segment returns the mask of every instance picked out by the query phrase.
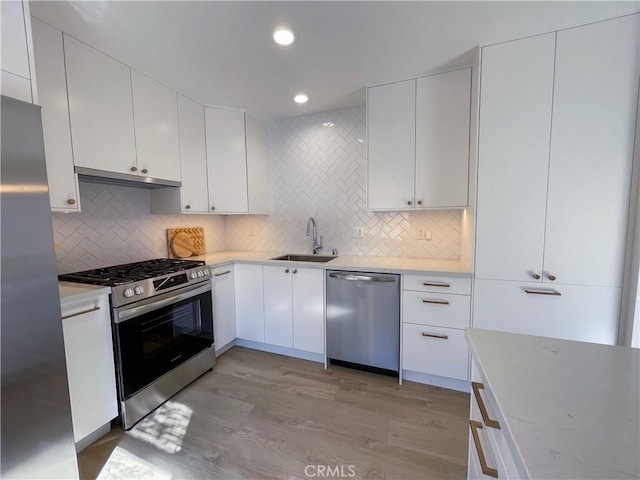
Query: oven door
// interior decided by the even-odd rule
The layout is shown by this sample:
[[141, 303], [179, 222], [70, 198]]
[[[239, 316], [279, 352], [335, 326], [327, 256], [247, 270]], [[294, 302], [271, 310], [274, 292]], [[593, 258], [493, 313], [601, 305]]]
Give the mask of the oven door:
[[114, 309], [114, 322], [118, 375], [121, 400], [126, 400], [140, 390], [204, 350], [211, 347], [214, 342], [211, 286], [210, 281], [144, 300], [138, 303]]

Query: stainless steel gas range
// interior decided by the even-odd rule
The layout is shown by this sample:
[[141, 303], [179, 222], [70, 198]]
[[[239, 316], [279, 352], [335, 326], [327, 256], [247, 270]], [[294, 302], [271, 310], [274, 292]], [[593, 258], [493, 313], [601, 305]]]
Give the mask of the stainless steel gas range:
[[158, 259], [62, 275], [59, 280], [99, 285], [111, 287], [111, 314], [114, 343], [120, 413], [123, 428], [128, 429], [188, 384], [213, 367], [215, 362], [212, 297], [211, 291], [210, 272], [203, 262], [171, 259]]

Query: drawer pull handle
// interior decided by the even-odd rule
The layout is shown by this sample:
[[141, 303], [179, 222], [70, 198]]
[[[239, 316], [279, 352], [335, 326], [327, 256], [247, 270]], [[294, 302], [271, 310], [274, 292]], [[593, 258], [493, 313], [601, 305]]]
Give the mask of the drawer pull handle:
[[423, 298], [422, 303], [435, 304], [443, 305], [447, 305], [451, 302], [444, 300], [434, 300], [424, 299]]
[[480, 392], [481, 389], [484, 389], [484, 385], [480, 383], [476, 382], [472, 382], [472, 387], [476, 401], [478, 405], [484, 424], [489, 427], [496, 429], [500, 429], [500, 425], [498, 421], [491, 419], [490, 418], [486, 409], [484, 402], [481, 397]]
[[480, 462], [481, 468], [483, 474], [491, 477], [498, 478], [498, 473], [497, 469], [489, 467], [487, 464], [477, 431], [477, 429], [482, 429], [482, 423], [472, 420], [471, 420], [469, 422], [472, 435], [477, 454]]
[[561, 296], [561, 293], [555, 290], [546, 290], [528, 289], [524, 289], [525, 293], [530, 294], [542, 295], [553, 296]]
[[423, 286], [429, 286], [438, 287], [449, 288], [450, 286], [451, 285], [446, 283], [430, 282], [423, 282]]
[[229, 270], [219, 273], [214, 274], [215, 277], [217, 277], [225, 275], [231, 273], [231, 272], [232, 271]]
[[422, 336], [425, 337], [435, 338], [440, 339], [445, 339], [445, 340], [449, 338], [448, 335], [440, 334], [435, 334], [424, 332], [422, 332]]
[[66, 319], [82, 315], [94, 312], [100, 310], [100, 307], [96, 306], [96, 307], [83, 311], [68, 315], [62, 317], [63, 320]]

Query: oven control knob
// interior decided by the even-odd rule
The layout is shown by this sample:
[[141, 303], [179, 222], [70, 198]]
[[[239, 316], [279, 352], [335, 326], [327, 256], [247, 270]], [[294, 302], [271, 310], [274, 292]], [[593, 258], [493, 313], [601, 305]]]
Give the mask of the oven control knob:
[[198, 274], [194, 271], [189, 274], [189, 276], [192, 280], [193, 279], [197, 278]]
[[134, 289], [134, 293], [137, 295], [142, 295], [140, 294], [144, 293], [144, 288], [141, 286], [136, 286]]
[[198, 278], [199, 277], [203, 277], [204, 275], [203, 271], [201, 270], [200, 269], [197, 273]]
[[134, 294], [134, 290], [130, 288], [128, 288], [123, 291], [123, 293], [124, 297], [128, 298], [133, 296]]

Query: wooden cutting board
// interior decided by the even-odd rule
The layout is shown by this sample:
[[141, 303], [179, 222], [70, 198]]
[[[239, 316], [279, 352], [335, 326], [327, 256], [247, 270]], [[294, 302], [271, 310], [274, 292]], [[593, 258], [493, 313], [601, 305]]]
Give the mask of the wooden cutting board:
[[186, 228], [166, 229], [169, 258], [186, 258], [193, 256], [202, 255], [206, 253], [204, 234], [204, 229], [201, 227], [194, 227], [190, 228]]

